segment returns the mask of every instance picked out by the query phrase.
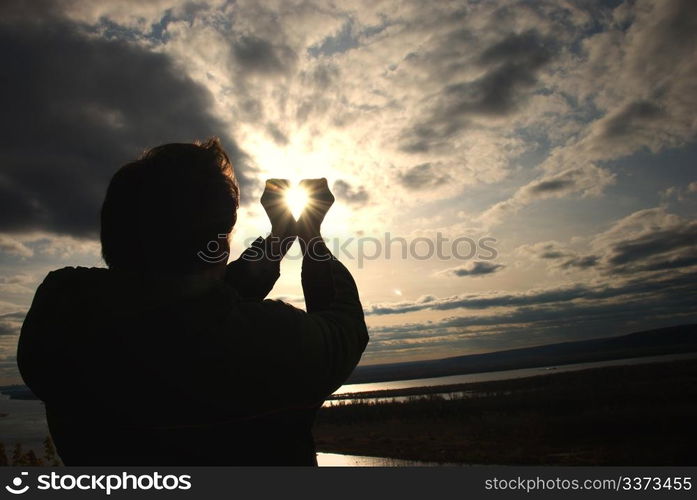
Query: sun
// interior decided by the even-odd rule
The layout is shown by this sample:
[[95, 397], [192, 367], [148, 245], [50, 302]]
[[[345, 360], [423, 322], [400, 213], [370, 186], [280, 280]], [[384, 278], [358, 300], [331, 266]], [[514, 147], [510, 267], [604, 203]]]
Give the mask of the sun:
[[287, 189], [284, 196], [287, 204], [293, 216], [296, 220], [299, 218], [307, 204], [309, 199], [307, 191], [298, 185], [296, 184]]

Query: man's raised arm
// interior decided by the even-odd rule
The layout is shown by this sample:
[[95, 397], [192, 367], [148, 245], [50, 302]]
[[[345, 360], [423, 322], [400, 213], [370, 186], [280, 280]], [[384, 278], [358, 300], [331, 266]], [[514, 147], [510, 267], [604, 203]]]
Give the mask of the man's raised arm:
[[272, 226], [272, 232], [266, 239], [258, 238], [237, 260], [230, 263], [227, 267], [225, 280], [245, 299], [262, 300], [269, 294], [280, 274], [280, 262], [287, 252], [297, 236], [296, 223], [288, 207], [283, 198], [284, 192], [289, 186], [289, 182], [284, 179], [268, 179], [261, 200]]
[[302, 268], [302, 283], [307, 312], [302, 318], [301, 327], [304, 364], [308, 369], [307, 387], [317, 399], [323, 399], [333, 392], [345, 382], [359, 361], [369, 338], [356, 285], [349, 271], [331, 254], [321, 237], [320, 227], [324, 217], [334, 201], [325, 178], [301, 181], [301, 186], [308, 191], [309, 203], [298, 223], [298, 236], [304, 257]]

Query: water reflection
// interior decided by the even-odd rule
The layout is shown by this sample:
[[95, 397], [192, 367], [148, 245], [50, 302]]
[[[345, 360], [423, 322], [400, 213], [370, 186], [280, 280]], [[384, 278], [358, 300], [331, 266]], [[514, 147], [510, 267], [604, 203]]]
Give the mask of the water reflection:
[[359, 384], [348, 384], [340, 387], [332, 396], [366, 392], [423, 387], [469, 383], [495, 381], [566, 372], [610, 366], [629, 365], [697, 358], [697, 353], [686, 353], [684, 354], [676, 354], [631, 358], [553, 366], [520, 369], [469, 374], [430, 378]]
[[317, 457], [318, 465], [322, 467], [400, 467], [413, 466], [424, 467], [447, 466], [461, 466], [462, 464], [443, 463], [419, 461], [404, 460], [385, 457], [376, 457], [327, 453], [317, 453]]
[[5, 444], [5, 449], [11, 451], [14, 444], [21, 443], [25, 451], [31, 449], [43, 453], [43, 440], [49, 435], [43, 403], [37, 400], [18, 400], [10, 399], [4, 395], [0, 395], [0, 443]]
[[356, 398], [351, 398], [329, 399], [324, 402], [323, 407], [328, 407], [339, 406], [347, 404], [369, 404], [413, 401], [432, 398], [456, 399], [460, 399], [468, 397], [472, 397], [475, 393], [474, 391], [455, 391], [451, 392], [441, 392], [425, 394], [420, 394], [400, 396], [372, 397], [368, 396]]

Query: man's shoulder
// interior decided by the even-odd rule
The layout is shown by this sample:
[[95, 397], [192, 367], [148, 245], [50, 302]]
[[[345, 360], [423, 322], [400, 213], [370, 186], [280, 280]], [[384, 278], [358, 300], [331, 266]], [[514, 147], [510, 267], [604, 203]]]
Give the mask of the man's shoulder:
[[89, 267], [74, 267], [70, 266], [51, 271], [48, 273], [43, 282], [43, 287], [52, 287], [104, 279], [108, 275], [109, 270], [105, 268]]
[[54, 279], [58, 280], [63, 279], [82, 279], [90, 277], [102, 276], [109, 273], [109, 269], [105, 268], [95, 267], [69, 266], [50, 271], [45, 279]]

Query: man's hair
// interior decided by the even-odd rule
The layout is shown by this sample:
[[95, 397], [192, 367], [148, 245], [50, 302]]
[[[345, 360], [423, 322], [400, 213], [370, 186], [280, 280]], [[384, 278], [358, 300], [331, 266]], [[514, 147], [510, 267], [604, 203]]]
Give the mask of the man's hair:
[[190, 272], [205, 266], [206, 262], [198, 257], [199, 252], [210, 253], [208, 243], [230, 233], [235, 223], [239, 199], [239, 190], [230, 161], [217, 138], [212, 138], [203, 143], [175, 143], [158, 146], [146, 152], [137, 160], [121, 167], [112, 178], [101, 210], [101, 240], [103, 257], [109, 268], [140, 272], [171, 273]]

